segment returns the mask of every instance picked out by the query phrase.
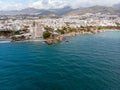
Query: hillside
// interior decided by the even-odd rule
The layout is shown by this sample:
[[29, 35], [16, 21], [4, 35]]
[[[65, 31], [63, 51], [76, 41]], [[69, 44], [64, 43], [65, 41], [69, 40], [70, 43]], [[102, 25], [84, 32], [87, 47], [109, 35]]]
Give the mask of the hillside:
[[104, 14], [104, 13], [117, 14], [118, 14], [117, 10], [115, 10], [115, 9], [111, 7], [99, 6], [92, 6], [94, 7], [83, 8], [77, 9], [71, 12], [67, 13], [67, 15], [81, 15], [87, 13], [99, 13], [99, 12]]
[[81, 15], [87, 13], [99, 13], [99, 12], [104, 14], [107, 13], [112, 14], [116, 14], [120, 15], [120, 12], [119, 5], [115, 5], [112, 7], [98, 6], [89, 7], [85, 8], [72, 9], [71, 7], [67, 7], [56, 9], [46, 9], [48, 10], [44, 9], [39, 9], [31, 8], [27, 8], [20, 10], [5, 11], [0, 11], [0, 15], [44, 15], [42, 16], [47, 15], [54, 15], [58, 16], [67, 15]]

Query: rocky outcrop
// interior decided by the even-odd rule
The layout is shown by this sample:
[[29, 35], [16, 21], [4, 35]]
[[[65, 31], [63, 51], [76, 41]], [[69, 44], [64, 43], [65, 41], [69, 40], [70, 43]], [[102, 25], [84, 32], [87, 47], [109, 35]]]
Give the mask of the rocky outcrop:
[[24, 41], [25, 39], [25, 37], [24, 36], [16, 37], [13, 36], [11, 39], [12, 39], [12, 42], [19, 41]]
[[49, 45], [54, 44], [60, 42], [62, 42], [64, 40], [62, 36], [57, 36], [51, 39], [50, 37], [50, 39], [46, 39], [45, 42], [46, 43]]

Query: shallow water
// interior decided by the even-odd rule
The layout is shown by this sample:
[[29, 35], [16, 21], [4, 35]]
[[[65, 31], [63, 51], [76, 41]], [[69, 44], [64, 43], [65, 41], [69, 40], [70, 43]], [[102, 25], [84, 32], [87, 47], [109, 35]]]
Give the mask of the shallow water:
[[53, 45], [50, 45], [50, 46], [40, 42], [28, 42], [12, 43], [8, 43], [0, 44], [0, 90], [119, 90], [120, 88], [120, 32], [104, 32], [106, 33], [101, 33], [93, 35], [82, 35], [68, 38], [68, 42], [64, 42]]

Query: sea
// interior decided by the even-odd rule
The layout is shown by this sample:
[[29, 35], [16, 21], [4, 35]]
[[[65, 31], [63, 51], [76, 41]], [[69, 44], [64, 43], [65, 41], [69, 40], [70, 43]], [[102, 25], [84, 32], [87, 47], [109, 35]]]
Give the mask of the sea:
[[80, 35], [72, 37], [66, 37], [66, 40], [62, 42], [56, 44], [50, 45], [48, 45], [42, 42], [26, 42], [4, 43], [0, 43], [0, 90], [120, 90], [120, 33], [119, 31], [109, 32], [105, 32], [104, 33]]

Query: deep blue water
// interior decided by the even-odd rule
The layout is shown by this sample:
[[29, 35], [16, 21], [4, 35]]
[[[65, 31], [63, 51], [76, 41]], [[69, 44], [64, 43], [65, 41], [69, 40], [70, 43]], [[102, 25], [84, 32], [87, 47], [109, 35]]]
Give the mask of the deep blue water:
[[0, 90], [120, 90], [120, 32], [104, 32], [106, 33], [102, 33], [93, 35], [82, 35], [68, 38], [69, 42], [64, 42], [53, 45], [49, 45], [39, 42], [30, 42], [12, 43], [8, 43], [0, 44]]

